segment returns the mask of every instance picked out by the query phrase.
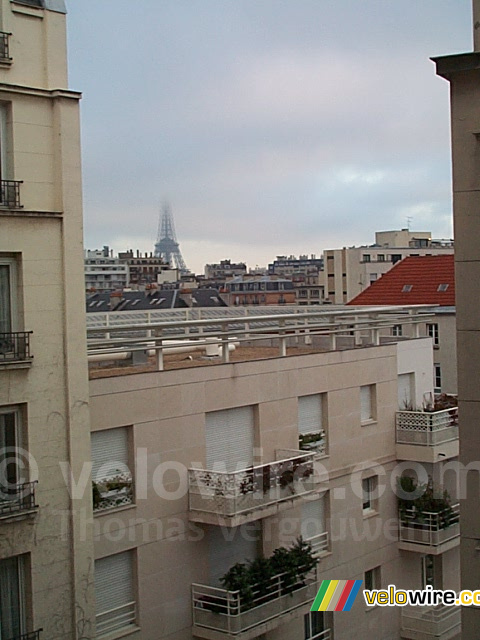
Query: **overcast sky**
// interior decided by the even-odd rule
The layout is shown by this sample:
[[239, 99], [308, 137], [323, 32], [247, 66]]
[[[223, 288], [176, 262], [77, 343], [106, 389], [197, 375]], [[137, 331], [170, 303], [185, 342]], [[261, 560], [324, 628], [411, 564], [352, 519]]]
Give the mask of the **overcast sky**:
[[432, 230], [434, 237], [452, 237], [448, 84], [437, 76], [428, 57], [472, 50], [470, 0], [81, 0], [69, 3], [69, 47], [70, 87], [83, 92], [82, 115], [85, 245], [95, 249], [107, 244], [117, 251], [128, 248], [152, 251], [156, 236], [160, 204], [165, 198], [171, 203], [182, 253], [188, 266], [199, 273], [205, 263], [227, 258], [247, 261], [249, 266], [264, 265], [278, 254], [320, 253], [325, 249], [373, 242], [375, 231], [406, 227], [409, 216], [411, 230]]

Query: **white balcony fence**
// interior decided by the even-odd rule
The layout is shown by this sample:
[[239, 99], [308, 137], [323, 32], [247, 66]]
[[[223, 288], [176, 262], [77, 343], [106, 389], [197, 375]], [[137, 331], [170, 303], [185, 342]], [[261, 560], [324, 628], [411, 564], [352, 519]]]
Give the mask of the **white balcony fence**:
[[399, 512], [399, 541], [432, 546], [434, 547], [460, 536], [459, 519], [459, 504], [455, 504], [450, 508], [439, 512], [419, 511], [413, 507]]
[[457, 606], [438, 605], [434, 607], [421, 606], [409, 607], [403, 607], [401, 613], [401, 623], [402, 637], [410, 638], [425, 637], [437, 638], [451, 637], [450, 633], [455, 630], [460, 631], [461, 623], [461, 608]]
[[102, 636], [123, 630], [135, 626], [136, 620], [136, 602], [129, 602], [129, 603], [113, 609], [97, 614], [96, 619], [96, 630], [97, 636]]
[[94, 483], [93, 490], [93, 510], [95, 513], [106, 510], [127, 506], [133, 503], [133, 480], [130, 473], [120, 473], [118, 474], [101, 480]]
[[314, 487], [314, 454], [298, 451], [295, 456], [229, 473], [200, 469], [188, 469], [189, 485], [189, 510], [211, 513], [229, 517], [252, 511], [311, 492]]
[[447, 409], [433, 412], [417, 411], [399, 411], [396, 415], [396, 439], [397, 443], [427, 446], [431, 446], [458, 439], [458, 407], [454, 407]]
[[312, 547], [313, 556], [317, 558], [320, 557], [329, 551], [329, 536], [328, 532], [324, 532], [315, 536], [305, 539]]
[[193, 625], [225, 633], [225, 637], [234, 637], [267, 622], [277, 619], [286, 614], [300, 609], [299, 615], [306, 612], [305, 605], [311, 606], [316, 595], [317, 587], [315, 571], [311, 570], [304, 578], [299, 578], [294, 582], [290, 582], [288, 574], [280, 574], [271, 578], [267, 590], [260, 593], [259, 589], [254, 584], [252, 598], [247, 604], [242, 599], [239, 591], [232, 591], [199, 584], [192, 584]]

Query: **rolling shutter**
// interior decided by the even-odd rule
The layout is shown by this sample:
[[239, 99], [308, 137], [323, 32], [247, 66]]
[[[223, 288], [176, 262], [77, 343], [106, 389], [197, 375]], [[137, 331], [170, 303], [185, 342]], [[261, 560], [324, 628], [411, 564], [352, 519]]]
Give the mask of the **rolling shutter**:
[[410, 373], [398, 375], [398, 403], [399, 409], [404, 410], [412, 406], [412, 375], [414, 375]]
[[324, 497], [321, 497], [320, 499], [309, 501], [302, 505], [302, 511], [301, 534], [304, 539], [309, 539], [326, 531], [325, 524], [325, 504]]
[[255, 559], [258, 555], [261, 537], [261, 523], [257, 522], [255, 523], [249, 523], [247, 527], [237, 527], [225, 530], [221, 527], [210, 527], [208, 531], [210, 578], [212, 586], [220, 586], [220, 579], [235, 563], [244, 563], [247, 561]]
[[224, 470], [230, 472], [251, 466], [253, 462], [254, 432], [254, 416], [253, 407], [249, 406], [207, 413], [206, 418], [206, 468], [213, 470]]
[[92, 471], [92, 479], [96, 481], [115, 474], [115, 473], [128, 471], [128, 427], [122, 427], [107, 430], [92, 432], [91, 437], [92, 460], [93, 464]]
[[322, 397], [319, 393], [315, 395], [304, 396], [298, 398], [298, 426], [299, 434], [307, 434], [319, 432], [322, 428]]
[[133, 562], [132, 551], [122, 553], [110, 556], [95, 561], [95, 590], [97, 625], [97, 635], [108, 633], [128, 626], [134, 623], [135, 619], [133, 579]]

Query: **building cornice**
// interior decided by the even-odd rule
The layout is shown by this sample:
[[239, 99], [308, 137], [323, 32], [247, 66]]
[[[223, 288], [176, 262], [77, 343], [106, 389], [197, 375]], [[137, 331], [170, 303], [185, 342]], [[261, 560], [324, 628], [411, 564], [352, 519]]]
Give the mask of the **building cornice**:
[[74, 91], [66, 89], [48, 89], [5, 83], [0, 83], [0, 92], [2, 93], [7, 92], [12, 94], [31, 95], [29, 96], [41, 97], [49, 99], [54, 99], [61, 98], [72, 99], [77, 101], [82, 98], [81, 92]]
[[480, 70], [480, 52], [471, 52], [430, 58], [436, 65], [436, 74], [450, 81], [455, 74]]

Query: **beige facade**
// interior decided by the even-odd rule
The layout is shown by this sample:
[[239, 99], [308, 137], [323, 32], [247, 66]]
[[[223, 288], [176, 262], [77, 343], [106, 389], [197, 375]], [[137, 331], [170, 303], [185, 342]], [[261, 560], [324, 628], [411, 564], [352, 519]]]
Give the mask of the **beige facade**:
[[77, 480], [84, 461], [89, 459], [88, 396], [83, 305], [82, 219], [79, 116], [79, 93], [67, 90], [65, 9], [61, 0], [25, 3], [2, 0], [0, 45], [0, 162], [1, 166], [0, 233], [0, 420], [3, 455], [0, 506], [1, 637], [37, 639], [43, 628], [42, 638], [55, 639], [93, 638], [92, 546], [79, 528], [78, 514], [92, 506], [89, 492], [72, 501], [59, 461], [66, 464]]
[[[480, 187], [480, 171], [478, 151], [480, 123], [480, 94], [479, 90], [480, 58], [480, 43], [479, 32], [480, 2], [474, 0], [473, 7], [475, 52], [435, 59], [438, 74], [450, 82], [453, 177], [454, 225], [456, 244], [456, 274], [459, 406], [461, 421], [461, 462], [465, 465], [477, 465], [480, 458], [480, 443], [478, 437], [478, 426], [480, 418], [480, 400], [478, 382], [478, 339], [480, 327], [478, 322], [479, 286], [478, 276], [480, 259], [478, 242], [480, 205], [478, 195]], [[480, 570], [480, 558], [478, 550], [480, 537], [478, 516], [479, 500], [478, 472], [470, 472], [467, 482], [468, 493], [461, 505], [462, 538], [461, 549], [462, 589], [476, 589]], [[465, 607], [462, 611], [464, 640], [477, 639], [480, 626], [480, 610], [476, 607]]]
[[419, 256], [453, 254], [453, 242], [434, 241], [430, 239], [430, 233], [400, 231], [377, 232], [375, 244], [370, 246], [353, 247], [324, 251], [324, 271], [325, 299], [334, 304], [340, 304], [347, 303], [378, 279], [400, 260], [408, 256]]
[[[395, 478], [413, 462], [422, 460], [426, 474], [442, 485], [442, 465], [458, 456], [458, 438], [451, 436], [439, 448], [418, 442], [418, 433], [428, 436], [430, 428], [407, 427], [399, 445], [395, 425], [399, 402], [399, 381], [408, 379], [408, 392], [418, 406], [433, 390], [433, 362], [431, 340], [423, 338], [375, 346], [367, 341], [341, 348], [338, 337], [338, 349], [228, 363], [141, 373], [138, 369], [104, 371], [100, 377], [90, 381], [93, 459], [103, 460], [100, 448], [123, 437], [122, 459], [133, 473], [124, 470], [122, 490], [98, 476], [101, 490], [93, 520], [96, 566], [103, 579], [109, 565], [117, 564], [130, 586], [123, 599], [123, 632], [141, 640], [188, 640], [194, 638], [262, 638], [266, 640], [345, 640], [351, 637], [353, 619], [357, 639], [459, 638], [459, 611], [448, 617], [449, 636], [440, 627], [435, 612], [424, 612], [432, 635], [420, 635], [426, 622], [399, 608], [367, 608], [361, 595], [355, 602], [352, 614], [334, 613], [312, 624], [307, 616], [321, 579], [362, 579], [374, 585], [421, 588], [428, 576], [438, 587], [458, 589], [458, 525], [452, 525], [443, 539], [426, 539], [407, 526], [400, 540]], [[238, 616], [222, 614], [223, 596], [218, 579], [230, 566], [291, 544], [300, 533], [311, 538], [320, 560], [312, 583], [305, 582], [292, 594], [274, 601]], [[280, 480], [301, 455], [316, 472], [299, 478], [288, 493]], [[314, 424], [321, 433], [319, 446], [299, 448], [305, 415], [314, 417]], [[268, 468], [268, 487], [249, 502], [248, 477], [264, 478]], [[105, 602], [104, 612], [107, 628], [115, 624], [115, 614]], [[455, 497], [455, 485], [446, 477], [448, 491]], [[232, 460], [239, 462], [239, 467], [228, 468]], [[264, 344], [276, 344], [272, 337]]]

